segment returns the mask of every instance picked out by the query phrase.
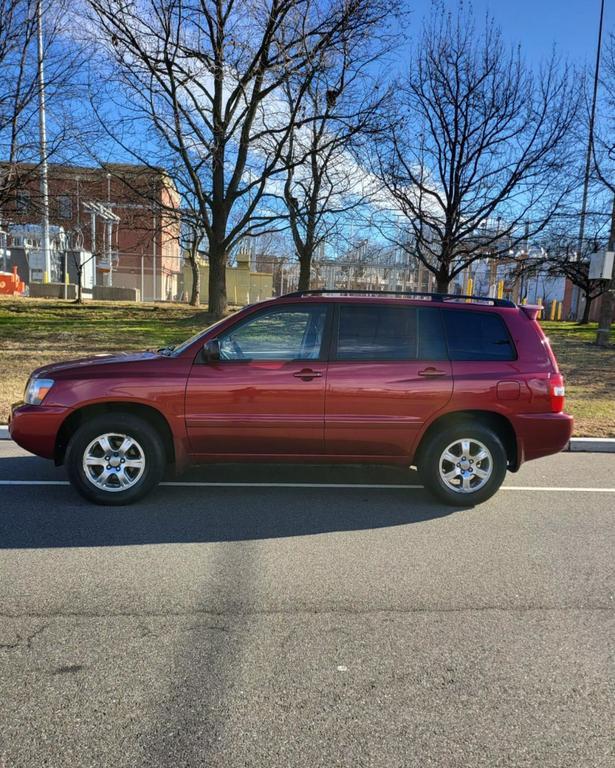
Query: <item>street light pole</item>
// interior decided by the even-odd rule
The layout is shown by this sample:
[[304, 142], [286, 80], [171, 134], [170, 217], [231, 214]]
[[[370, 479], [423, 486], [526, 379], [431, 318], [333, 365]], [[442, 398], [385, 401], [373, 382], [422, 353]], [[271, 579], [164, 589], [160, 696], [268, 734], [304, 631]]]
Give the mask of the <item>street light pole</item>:
[[43, 283], [49, 282], [51, 269], [50, 258], [49, 217], [48, 174], [47, 157], [46, 122], [45, 84], [44, 67], [43, 31], [42, 10], [42, 0], [38, 0], [36, 9], [37, 17], [38, 86], [39, 94], [39, 134], [40, 166], [40, 185], [42, 216], [42, 246], [44, 265]]

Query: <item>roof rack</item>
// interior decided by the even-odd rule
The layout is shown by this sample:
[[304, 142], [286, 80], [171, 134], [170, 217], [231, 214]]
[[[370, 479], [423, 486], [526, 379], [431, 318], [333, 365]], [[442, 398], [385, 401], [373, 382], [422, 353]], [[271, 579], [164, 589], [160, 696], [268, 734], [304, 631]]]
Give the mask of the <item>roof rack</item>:
[[325, 295], [347, 295], [398, 296], [416, 298], [440, 302], [452, 301], [465, 302], [473, 302], [485, 304], [489, 304], [500, 307], [516, 307], [515, 303], [507, 299], [503, 299], [486, 296], [440, 293], [384, 290], [336, 289], [312, 289], [308, 290], [291, 292], [283, 295], [285, 297], [295, 297]]

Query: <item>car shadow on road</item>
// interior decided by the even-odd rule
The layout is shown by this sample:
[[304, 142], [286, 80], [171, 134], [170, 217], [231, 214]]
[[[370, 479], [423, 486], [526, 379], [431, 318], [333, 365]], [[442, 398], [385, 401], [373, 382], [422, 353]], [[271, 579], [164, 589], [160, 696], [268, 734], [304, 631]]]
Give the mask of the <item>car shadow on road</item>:
[[[425, 522], [447, 516], [461, 509], [445, 506], [433, 500], [422, 488], [370, 487], [365, 484], [419, 484], [416, 474], [389, 468], [268, 466], [262, 467], [236, 465], [191, 471], [179, 481], [230, 483], [222, 486], [160, 486], [141, 501], [126, 507], [96, 506], [82, 499], [67, 485], [3, 486], [0, 507], [0, 549], [17, 548], [88, 547], [170, 543], [201, 543], [266, 539], [374, 529]], [[32, 477], [32, 458], [11, 458], [11, 476], [19, 478]], [[320, 487], [233, 487], [232, 483], [318, 483]], [[45, 480], [65, 481], [64, 472], [45, 465]], [[335, 483], [355, 484], [359, 487], [335, 487]], [[2, 466], [0, 461], [0, 477], [7, 477]]]

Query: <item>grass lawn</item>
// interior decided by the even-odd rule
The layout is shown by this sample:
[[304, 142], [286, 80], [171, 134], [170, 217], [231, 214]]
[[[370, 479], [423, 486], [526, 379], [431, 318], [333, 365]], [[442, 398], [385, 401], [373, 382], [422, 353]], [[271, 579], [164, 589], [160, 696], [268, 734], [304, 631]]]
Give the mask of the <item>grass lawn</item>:
[[615, 325], [611, 327], [611, 347], [607, 349], [598, 348], [593, 343], [596, 335], [597, 323], [581, 326], [574, 323], [543, 321], [542, 326], [550, 341], [566, 381], [566, 410], [575, 416], [575, 435], [580, 436], [615, 437]]
[[[20, 399], [28, 376], [33, 369], [46, 363], [90, 355], [98, 352], [155, 348], [182, 341], [211, 323], [211, 317], [203, 310], [198, 311], [185, 305], [122, 304], [89, 302], [81, 306], [62, 301], [4, 298], [0, 297], [0, 423], [6, 423], [10, 403]], [[602, 351], [592, 345], [596, 330], [596, 324], [584, 326], [560, 322], [544, 322], [543, 326], [551, 342], [566, 378], [567, 390], [567, 409], [576, 417], [576, 435], [593, 436], [615, 436], [615, 346]], [[615, 345], [615, 328], [611, 339]]]

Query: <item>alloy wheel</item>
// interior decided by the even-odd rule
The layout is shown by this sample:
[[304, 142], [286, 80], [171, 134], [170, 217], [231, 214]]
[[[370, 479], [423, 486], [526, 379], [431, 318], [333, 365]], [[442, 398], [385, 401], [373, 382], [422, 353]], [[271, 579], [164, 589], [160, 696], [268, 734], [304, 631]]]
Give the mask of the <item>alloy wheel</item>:
[[109, 492], [115, 492], [124, 491], [134, 486], [141, 478], [145, 470], [146, 464], [145, 454], [140, 444], [132, 437], [128, 435], [115, 433], [105, 433], [92, 440], [86, 448], [83, 455], [83, 469], [85, 476], [94, 487]]
[[488, 448], [481, 441], [471, 438], [463, 438], [453, 442], [442, 452], [439, 462], [439, 470], [440, 478], [447, 488], [457, 493], [463, 494], [474, 493], [483, 487], [489, 480], [493, 472], [493, 458]]

